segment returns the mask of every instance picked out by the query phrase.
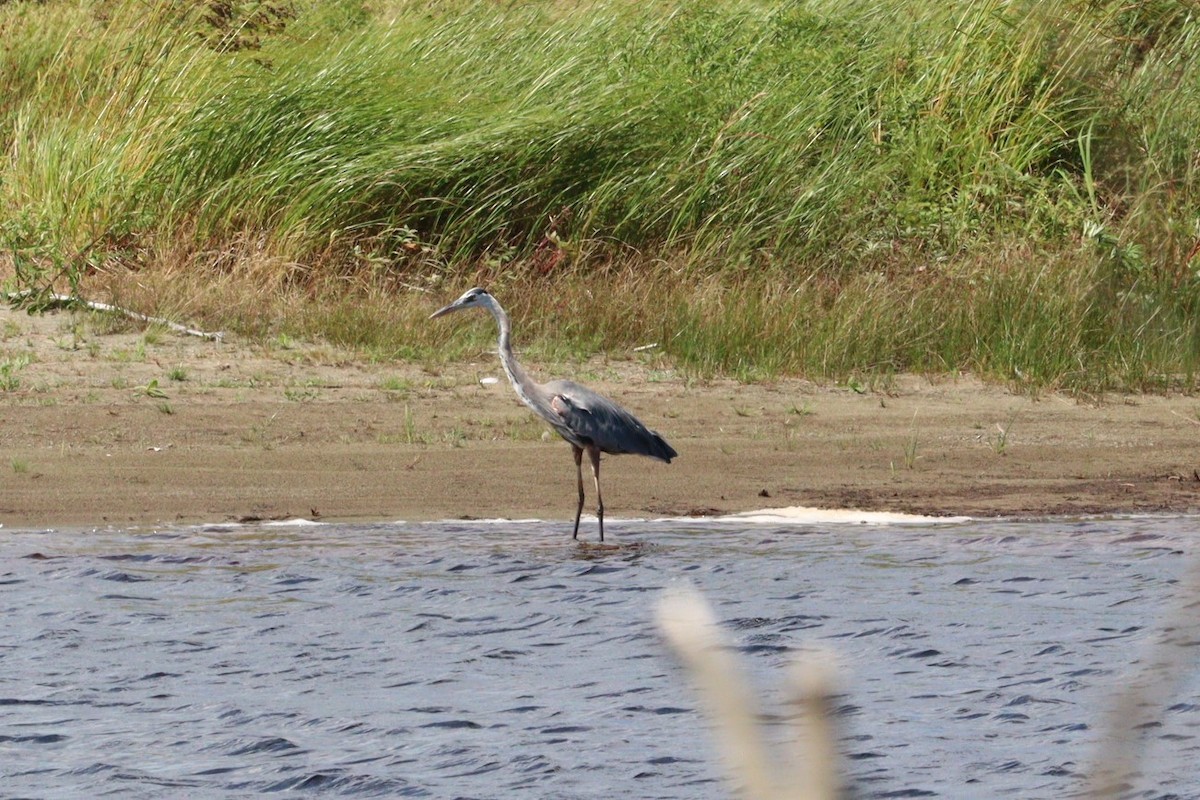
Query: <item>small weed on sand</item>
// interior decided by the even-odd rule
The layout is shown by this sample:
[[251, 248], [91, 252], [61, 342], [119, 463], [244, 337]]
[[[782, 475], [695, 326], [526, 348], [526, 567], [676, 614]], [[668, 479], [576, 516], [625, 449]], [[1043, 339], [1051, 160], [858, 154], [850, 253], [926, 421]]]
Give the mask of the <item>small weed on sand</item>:
[[30, 364], [31, 360], [29, 356], [23, 354], [0, 361], [0, 390], [6, 391], [14, 391], [19, 388], [20, 384], [18, 373]]
[[989, 438], [992, 448], [997, 455], [1005, 455], [1011, 443], [1011, 437], [1014, 425], [1019, 415], [1019, 410], [1014, 409], [1010, 414], [1006, 422], [1003, 426], [997, 422], [996, 427], [996, 433]]

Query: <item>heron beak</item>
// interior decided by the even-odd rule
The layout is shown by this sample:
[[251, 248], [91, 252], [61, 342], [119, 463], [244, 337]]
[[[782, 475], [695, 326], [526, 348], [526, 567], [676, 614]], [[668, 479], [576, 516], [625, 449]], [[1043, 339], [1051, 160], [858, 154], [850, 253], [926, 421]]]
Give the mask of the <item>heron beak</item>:
[[454, 311], [459, 310], [460, 306], [456, 303], [452, 303], [434, 312], [428, 319], [434, 319], [445, 315]]

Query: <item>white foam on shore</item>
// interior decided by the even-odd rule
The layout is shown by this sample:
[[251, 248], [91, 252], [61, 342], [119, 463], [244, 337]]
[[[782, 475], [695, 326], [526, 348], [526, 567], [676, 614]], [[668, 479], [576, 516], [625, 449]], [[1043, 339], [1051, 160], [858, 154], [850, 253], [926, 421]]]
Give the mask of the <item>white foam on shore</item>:
[[[460, 518], [456, 519], [430, 520], [421, 522], [427, 524], [440, 525], [454, 523], [468, 525], [487, 525], [534, 524], [549, 522], [556, 522], [561, 520], [533, 518], [508, 518], [499, 517], [495, 518], [467, 519]], [[588, 520], [586, 514], [580, 520]]]
[[[771, 508], [723, 515], [646, 518], [638, 517], [605, 517], [608, 522], [617, 524], [645, 522], [730, 523], [816, 525], [856, 525], [955, 524], [971, 521], [969, 516], [939, 516], [886, 512], [792, 506], [792, 507]], [[501, 524], [533, 524], [561, 522], [557, 519], [523, 518], [491, 518], [466, 520], [435, 520], [425, 524], [461, 523], [474, 525]], [[596, 516], [585, 514], [581, 518], [581, 525], [595, 525]]]
[[[971, 521], [971, 516], [936, 516], [901, 513], [791, 506], [720, 515], [646, 518], [632, 517], [611, 517], [607, 520], [612, 523], [661, 523], [665, 522], [769, 524], [780, 525], [858, 525], [955, 524]], [[333, 523], [302, 518], [257, 521], [252, 523], [223, 522], [196, 526], [213, 531], [231, 531], [250, 526], [278, 528], [300, 528], [325, 526]], [[419, 521], [423, 525], [500, 525], [558, 523], [562, 519], [519, 518], [489, 518], [485, 519], [448, 519]], [[586, 514], [581, 517], [581, 525], [595, 525], [595, 516]], [[406, 525], [408, 521], [397, 519], [389, 524]]]
[[292, 518], [291, 519], [271, 520], [265, 521], [258, 523], [264, 527], [294, 527], [321, 526], [329, 523], [302, 518]]
[[849, 524], [872, 525], [927, 524], [952, 524], [970, 521], [970, 516], [936, 516], [888, 512], [876, 512], [851, 509], [826, 509], [810, 507], [794, 506], [759, 510], [725, 515], [685, 518], [721, 522], [741, 522], [771, 524]]

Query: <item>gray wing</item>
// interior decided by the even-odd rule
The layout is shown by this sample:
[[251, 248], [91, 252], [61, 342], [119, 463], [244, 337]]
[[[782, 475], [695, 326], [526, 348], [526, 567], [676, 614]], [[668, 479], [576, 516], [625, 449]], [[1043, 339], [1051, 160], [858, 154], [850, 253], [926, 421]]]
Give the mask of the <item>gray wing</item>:
[[542, 387], [550, 398], [550, 406], [577, 440], [572, 443], [594, 445], [604, 452], [615, 454], [638, 454], [669, 462], [678, 454], [661, 435], [649, 429], [628, 411], [610, 399], [572, 381], [551, 381]]

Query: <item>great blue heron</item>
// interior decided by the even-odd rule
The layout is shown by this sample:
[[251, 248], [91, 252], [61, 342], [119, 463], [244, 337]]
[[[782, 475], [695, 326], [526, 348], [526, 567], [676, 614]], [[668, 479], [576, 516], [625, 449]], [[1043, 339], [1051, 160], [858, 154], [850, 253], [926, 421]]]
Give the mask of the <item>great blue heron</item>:
[[643, 455], [669, 463], [678, 454], [657, 432], [650, 430], [628, 411], [613, 401], [583, 386], [568, 380], [556, 380], [541, 384], [532, 380], [517, 361], [512, 351], [510, 320], [501, 305], [486, 290], [477, 287], [467, 291], [454, 302], [433, 313], [431, 319], [461, 310], [478, 307], [489, 310], [499, 326], [499, 356], [505, 371], [519, 398], [571, 445], [577, 469], [578, 502], [572, 539], [577, 539], [581, 513], [585, 500], [582, 472], [582, 457], [585, 452], [590, 460], [596, 490], [600, 541], [604, 540], [604, 507], [600, 487], [600, 453]]

